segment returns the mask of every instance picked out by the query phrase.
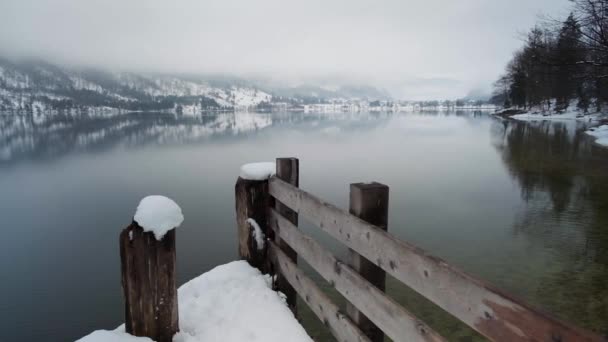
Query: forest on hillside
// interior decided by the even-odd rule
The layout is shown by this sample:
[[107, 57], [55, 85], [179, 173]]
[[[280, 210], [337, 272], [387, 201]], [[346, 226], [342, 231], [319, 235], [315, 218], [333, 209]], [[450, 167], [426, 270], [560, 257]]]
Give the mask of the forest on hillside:
[[504, 74], [495, 82], [492, 99], [493, 103], [509, 108], [534, 109], [559, 113], [564, 112], [571, 104], [583, 113], [600, 112], [608, 106], [608, 0], [572, 0], [572, 12], [565, 18], [544, 18], [525, 35], [523, 47], [516, 52], [506, 67]]

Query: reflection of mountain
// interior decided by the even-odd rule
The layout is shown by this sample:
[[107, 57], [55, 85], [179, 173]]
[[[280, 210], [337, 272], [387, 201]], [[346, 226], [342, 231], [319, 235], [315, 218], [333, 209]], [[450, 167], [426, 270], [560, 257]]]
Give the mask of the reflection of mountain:
[[512, 176], [520, 185], [526, 205], [515, 225], [515, 233], [524, 235], [546, 249], [559, 251], [558, 265], [550, 265], [550, 272], [541, 280], [536, 299], [541, 305], [569, 320], [603, 333], [608, 333], [605, 323], [608, 319], [608, 220], [608, 152], [594, 145], [590, 139], [583, 134], [584, 127], [577, 127], [575, 123], [568, 124], [552, 122], [527, 123], [512, 121], [506, 121], [495, 125], [493, 132], [496, 146]]
[[246, 134], [274, 126], [298, 126], [298, 130], [325, 130], [338, 122], [341, 127], [350, 130], [367, 129], [389, 117], [389, 113], [338, 113], [332, 114], [276, 113], [270, 114], [248, 113], [235, 113], [229, 112], [210, 115], [182, 115], [162, 113], [135, 113], [116, 115], [111, 113], [72, 115], [62, 115], [44, 116], [42, 121], [35, 114], [0, 116], [0, 166], [9, 164], [21, 159], [51, 158], [77, 151], [103, 150], [115, 146], [132, 146], [150, 144], [176, 144], [191, 143], [223, 137], [234, 139]]
[[123, 115], [94, 117], [84, 116], [79, 118], [58, 115], [37, 124], [32, 115], [22, 115], [0, 116], [0, 164], [10, 162], [25, 156], [32, 157], [50, 157], [78, 150], [101, 149], [118, 145], [139, 145], [151, 143], [183, 143], [199, 141], [211, 137], [225, 134], [236, 135], [265, 128], [272, 124], [272, 119], [269, 115], [224, 113], [212, 116], [201, 116], [191, 117], [169, 114], [134, 113]]

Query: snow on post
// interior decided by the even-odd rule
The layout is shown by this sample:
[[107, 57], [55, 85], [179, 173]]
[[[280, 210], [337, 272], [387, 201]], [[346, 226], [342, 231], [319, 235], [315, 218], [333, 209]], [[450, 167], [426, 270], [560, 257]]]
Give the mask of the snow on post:
[[125, 332], [132, 335], [147, 337], [157, 342], [171, 342], [173, 337], [179, 330], [176, 279], [176, 250], [175, 246], [176, 228], [183, 222], [183, 217], [180, 207], [172, 200], [163, 196], [148, 196], [141, 200], [138, 206], [131, 225], [124, 229], [120, 236], [120, 244], [122, 283], [125, 302]]
[[262, 251], [265, 247], [265, 236], [263, 232], [258, 224], [254, 219], [250, 218], [246, 220], [248, 224], [249, 223], [252, 228], [251, 234], [256, 243], [257, 249]]
[[163, 196], [156, 195], [152, 196], [147, 196], [140, 201], [134, 216], [134, 221], [137, 222], [140, 227], [142, 227], [144, 232], [151, 232], [155, 235], [156, 239], [160, 241], [169, 230], [179, 227], [183, 221], [184, 218], [180, 207], [172, 200]]
[[264, 238], [267, 234], [266, 219], [266, 212], [270, 203], [270, 196], [268, 192], [268, 179], [275, 173], [276, 167], [274, 162], [258, 162], [243, 165], [240, 169], [240, 174], [235, 186], [236, 212], [237, 220], [239, 255], [241, 259], [248, 261], [250, 265], [264, 272], [266, 254], [264, 246]]
[[242, 165], [240, 171], [240, 177], [246, 180], [266, 180], [275, 174], [276, 168], [276, 164], [273, 162], [256, 162]]

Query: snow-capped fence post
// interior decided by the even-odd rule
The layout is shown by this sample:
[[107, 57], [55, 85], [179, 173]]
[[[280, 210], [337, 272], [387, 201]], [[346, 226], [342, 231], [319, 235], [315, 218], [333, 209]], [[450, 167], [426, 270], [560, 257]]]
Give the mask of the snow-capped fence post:
[[[276, 177], [296, 187], [299, 187], [299, 160], [296, 158], [276, 158]], [[282, 293], [286, 295], [287, 303], [289, 307], [296, 316], [297, 314], [297, 294], [295, 290], [283, 275], [277, 274], [277, 280], [278, 288]], [[280, 214], [297, 227], [298, 223], [298, 214], [293, 210], [279, 201], [275, 200], [274, 207], [277, 211]], [[278, 234], [275, 234], [275, 241], [283, 252], [297, 265], [297, 254], [295, 250], [279, 238]]]
[[125, 301], [125, 322], [126, 332], [135, 336], [149, 337], [157, 342], [172, 342], [173, 335], [179, 331], [177, 291], [176, 286], [176, 235], [175, 228], [181, 224], [183, 217], [180, 208], [171, 200], [162, 196], [148, 196], [141, 201], [132, 222], [120, 235], [120, 245], [122, 284]]
[[[351, 214], [386, 231], [388, 222], [388, 211], [389, 187], [385, 185], [376, 182], [367, 184], [365, 183], [355, 183], [350, 185], [350, 206], [349, 210]], [[349, 265], [362, 276], [381, 291], [385, 292], [386, 273], [379, 267], [375, 265], [353, 250], [349, 248], [347, 261]], [[384, 334], [381, 329], [375, 325], [353, 305], [348, 301], [346, 309], [347, 314], [356, 325], [369, 337], [372, 342], [380, 342], [384, 340]]]
[[238, 252], [241, 259], [246, 260], [254, 267], [260, 269], [263, 273], [267, 273], [266, 266], [266, 253], [264, 240], [268, 233], [266, 218], [266, 212], [269, 205], [268, 183], [268, 179], [274, 172], [275, 165], [271, 162], [267, 163], [255, 163], [243, 165], [235, 186], [236, 214], [238, 233]]

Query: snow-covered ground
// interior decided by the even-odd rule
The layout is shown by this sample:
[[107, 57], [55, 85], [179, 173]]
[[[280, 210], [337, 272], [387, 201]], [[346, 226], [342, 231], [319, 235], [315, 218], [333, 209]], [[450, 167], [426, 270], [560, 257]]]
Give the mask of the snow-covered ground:
[[[276, 341], [313, 342], [295, 318], [286, 303], [285, 296], [272, 290], [272, 276], [261, 274], [259, 270], [252, 267], [245, 261], [235, 261], [215, 268], [181, 286], [178, 291], [178, 303], [180, 331], [172, 337], [174, 342], [210, 342], [221, 341], [225, 342], [258, 341], [271, 342]], [[159, 241], [167, 231], [179, 226], [183, 220], [181, 209], [174, 201], [163, 196], [147, 196], [138, 205], [134, 219], [146, 231], [152, 231]], [[128, 334], [123, 325], [113, 331], [97, 330], [76, 342], [152, 342], [149, 338], [135, 337]], [[259, 248], [263, 248], [264, 238], [262, 231], [253, 218], [247, 221], [255, 228], [254, 233]]]
[[[531, 110], [520, 114], [510, 115], [510, 118], [533, 123], [540, 123], [543, 121], [554, 121], [563, 122], [566, 126], [570, 135], [574, 134], [581, 126], [585, 129], [591, 126], [598, 125], [607, 118], [607, 113], [583, 113], [576, 105], [575, 101], [568, 106], [569, 107], [560, 114], [550, 110]], [[600, 125], [602, 126], [589, 128], [585, 133], [596, 138], [596, 143], [603, 146], [608, 146], [608, 125]], [[510, 111], [514, 111], [517, 109], [504, 109], [506, 110], [494, 112], [494, 115], [501, 115]]]
[[[559, 112], [555, 110], [556, 101], [552, 100], [548, 106], [533, 107], [533, 108], [526, 110], [522, 110], [515, 108], [506, 108], [500, 111], [496, 111], [493, 115], [505, 115], [505, 114], [514, 119], [522, 121], [542, 121], [547, 120], [566, 121], [572, 120], [592, 122], [601, 119], [604, 113], [584, 113], [580, 108], [579, 110], [577, 101], [571, 101], [567, 108], [564, 110]], [[510, 112], [520, 112], [519, 114], [509, 115]]]
[[596, 143], [600, 145], [608, 147], [608, 125], [601, 125], [601, 126], [593, 128], [589, 130], [585, 133], [596, 138]]
[[[248, 341], [281, 342], [285, 341], [296, 342], [313, 342], [286, 305], [284, 297], [271, 289], [271, 277], [264, 275], [244, 261], [235, 261], [215, 268], [181, 286], [178, 291], [178, 297], [180, 332], [174, 336], [173, 342], [239, 342]], [[98, 330], [84, 337], [76, 342], [151, 342], [149, 338], [134, 337], [124, 332], [124, 325], [113, 331]]]
[[569, 120], [590, 121], [594, 121], [600, 118], [601, 115], [598, 113], [584, 115], [579, 111], [573, 110], [569, 110], [562, 113], [529, 113], [517, 114], [510, 117], [512, 118], [523, 121], [553, 120]]

